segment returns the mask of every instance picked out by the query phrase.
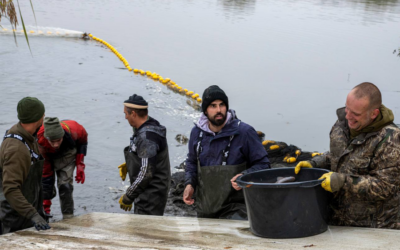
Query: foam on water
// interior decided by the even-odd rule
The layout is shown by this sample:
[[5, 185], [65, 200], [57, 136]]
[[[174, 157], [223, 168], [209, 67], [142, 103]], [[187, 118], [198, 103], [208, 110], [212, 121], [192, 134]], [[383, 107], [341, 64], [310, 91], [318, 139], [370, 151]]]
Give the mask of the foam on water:
[[[60, 37], [64, 37], [79, 38], [83, 36], [84, 32], [53, 27], [30, 26], [29, 26], [25, 26], [28, 36], [41, 36]], [[0, 35], [13, 35], [13, 29], [9, 26], [3, 26], [0, 30]], [[22, 26], [18, 26], [15, 30], [15, 34], [18, 35], [24, 35], [23, 27]]]

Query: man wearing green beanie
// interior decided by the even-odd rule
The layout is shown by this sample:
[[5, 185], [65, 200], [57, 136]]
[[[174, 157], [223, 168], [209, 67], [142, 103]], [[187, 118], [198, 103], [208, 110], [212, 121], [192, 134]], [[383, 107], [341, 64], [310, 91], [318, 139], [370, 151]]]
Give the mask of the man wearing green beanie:
[[36, 137], [38, 131], [43, 122], [45, 110], [43, 103], [35, 97], [25, 97], [17, 104], [17, 110], [19, 122], [10, 128], [6, 133], [0, 148], [0, 234], [4, 234], [27, 228], [34, 226], [38, 230], [46, 230], [51, 228], [43, 218], [44, 216], [42, 202], [43, 202], [42, 185], [41, 183], [42, 179], [43, 161], [39, 153]]
[[26, 97], [21, 100], [20, 101], [17, 106], [18, 118], [21, 123], [26, 124], [33, 123], [40, 120], [42, 118], [45, 111], [45, 108], [42, 102], [36, 98], [32, 97]]
[[43, 185], [43, 197], [44, 195], [43, 205], [46, 215], [49, 215], [51, 211], [51, 201], [56, 195], [56, 190], [54, 186], [57, 175], [57, 186], [60, 199], [60, 203], [62, 214], [64, 219], [71, 218], [74, 212], [73, 189], [73, 174], [76, 166], [76, 175], [75, 180], [79, 183], [84, 183], [85, 179], [85, 171], [84, 156], [86, 155], [88, 139], [88, 135], [84, 127], [77, 122], [72, 120], [64, 120], [60, 122], [57, 117], [46, 117], [43, 124], [38, 133], [38, 137], [39, 149], [43, 157], [45, 158], [42, 183]]
[[322, 181], [321, 185], [325, 190], [333, 193], [333, 198], [330, 207], [333, 212], [330, 221], [330, 225], [345, 226], [370, 227], [375, 228], [400, 229], [399, 219], [400, 211], [400, 130], [394, 123], [394, 113], [382, 104], [382, 98], [380, 90], [373, 83], [365, 82], [353, 88], [347, 96], [346, 106], [336, 111], [338, 119], [332, 128], [330, 134], [330, 151], [309, 161], [301, 161], [295, 168], [296, 175], [302, 167], [314, 168], [324, 168], [332, 171], [321, 176]]

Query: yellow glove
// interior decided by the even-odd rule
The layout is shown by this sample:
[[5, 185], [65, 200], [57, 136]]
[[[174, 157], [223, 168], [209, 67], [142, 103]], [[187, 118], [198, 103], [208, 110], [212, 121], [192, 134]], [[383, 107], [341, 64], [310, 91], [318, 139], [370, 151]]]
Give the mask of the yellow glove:
[[322, 175], [319, 179], [324, 179], [324, 180], [321, 184], [322, 188], [323, 188], [327, 191], [332, 192], [336, 192], [340, 190], [343, 186], [344, 185], [346, 176], [343, 174], [341, 174], [333, 172], [329, 172]]
[[120, 208], [126, 211], [131, 211], [132, 207], [132, 203], [134, 203], [127, 197], [125, 196], [127, 195], [123, 195], [119, 200]]
[[299, 173], [301, 168], [313, 168], [312, 164], [308, 161], [301, 161], [296, 165], [295, 170], [295, 174], [298, 174]]
[[324, 180], [321, 184], [322, 188], [323, 188], [327, 191], [332, 192], [331, 185], [331, 174], [332, 176], [333, 172], [328, 172], [330, 173], [326, 173], [322, 175], [319, 179], [324, 179]]
[[322, 155], [322, 153], [314, 152], [314, 154], [313, 152], [311, 156], [313, 157], [317, 156]]
[[118, 166], [119, 170], [120, 178], [121, 176], [122, 181], [125, 181], [127, 173], [127, 170], [126, 163], [124, 163]]

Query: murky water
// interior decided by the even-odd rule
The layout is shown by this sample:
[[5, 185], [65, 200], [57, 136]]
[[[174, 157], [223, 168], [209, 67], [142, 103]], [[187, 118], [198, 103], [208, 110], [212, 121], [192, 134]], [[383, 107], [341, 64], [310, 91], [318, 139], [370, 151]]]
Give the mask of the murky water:
[[[326, 151], [329, 147], [329, 131], [335, 120], [335, 110], [344, 104], [347, 92], [358, 83], [365, 81], [375, 82], [382, 91], [384, 104], [394, 111], [398, 124], [400, 113], [400, 58], [392, 53], [400, 47], [400, 1], [359, 0], [273, 0], [255, 1], [213, 0], [195, 1], [186, 0], [98, 1], [65, 1], [33, 0], [38, 26], [90, 32], [116, 47], [133, 67], [151, 71], [172, 79], [181, 86], [202, 94], [203, 90], [211, 84], [217, 84], [226, 91], [230, 100], [230, 107], [236, 110], [239, 118], [266, 133], [266, 138], [294, 144], [306, 150]], [[173, 140], [178, 133], [189, 135], [193, 123], [200, 114], [185, 103], [187, 98], [174, 93], [161, 84], [126, 71], [117, 57], [104, 47], [95, 42], [72, 38], [31, 36], [32, 57], [22, 36], [18, 38], [18, 48], [11, 36], [0, 35], [0, 101], [1, 109], [0, 132], [4, 131], [17, 121], [16, 106], [18, 100], [27, 95], [39, 97], [46, 104], [46, 116], [57, 116], [62, 119], [75, 119], [86, 127], [89, 133], [89, 147], [87, 159], [87, 179], [84, 185], [75, 185], [76, 215], [92, 211], [120, 212], [118, 199], [129, 183], [120, 181], [117, 166], [124, 161], [122, 150], [129, 142], [131, 129], [124, 119], [122, 102], [134, 93], [142, 94], [150, 103], [150, 114], [167, 127], [172, 167], [177, 166], [185, 157], [187, 148]], [[21, 2], [25, 23], [32, 26], [35, 22], [29, 4]], [[61, 217], [57, 201], [53, 208], [57, 220]]]

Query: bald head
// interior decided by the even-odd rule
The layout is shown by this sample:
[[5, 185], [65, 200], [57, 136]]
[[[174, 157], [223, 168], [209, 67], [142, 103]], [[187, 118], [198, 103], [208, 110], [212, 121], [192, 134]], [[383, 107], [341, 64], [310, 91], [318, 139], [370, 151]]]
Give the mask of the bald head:
[[360, 84], [356, 86], [355, 86], [351, 92], [354, 96], [355, 98], [360, 99], [366, 98], [369, 102], [368, 106], [370, 110], [371, 109], [379, 109], [382, 104], [382, 98], [381, 93], [377, 86], [369, 82], [364, 82]]

